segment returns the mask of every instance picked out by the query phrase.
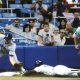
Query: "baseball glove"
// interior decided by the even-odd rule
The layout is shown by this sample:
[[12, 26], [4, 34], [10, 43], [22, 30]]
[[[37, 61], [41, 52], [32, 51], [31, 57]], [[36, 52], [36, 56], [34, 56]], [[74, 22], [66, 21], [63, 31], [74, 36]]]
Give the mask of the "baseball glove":
[[23, 65], [21, 61], [20, 63], [15, 63], [14, 66], [16, 69], [20, 69]]

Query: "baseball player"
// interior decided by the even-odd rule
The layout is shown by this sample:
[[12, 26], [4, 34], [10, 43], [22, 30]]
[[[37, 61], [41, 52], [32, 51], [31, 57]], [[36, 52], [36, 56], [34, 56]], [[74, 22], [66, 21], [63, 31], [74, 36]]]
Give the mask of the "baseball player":
[[[75, 77], [79, 76], [79, 71], [80, 73], [79, 69], [75, 69], [69, 68], [63, 65], [59, 65], [55, 66], [55, 67], [44, 64], [43, 63], [42, 61], [38, 60], [37, 60], [35, 64], [36, 67], [30, 71], [32, 72], [41, 73], [45, 75], [52, 76], [77, 76]], [[29, 71], [29, 73], [30, 73], [30, 72]]]
[[9, 55], [9, 59], [11, 64], [16, 68], [22, 69], [21, 70], [21, 72], [25, 72], [25, 70], [22, 65], [22, 63], [18, 60], [15, 52], [16, 46], [16, 45], [17, 44], [13, 43], [12, 38], [12, 34], [6, 34], [8, 35], [0, 34], [0, 57], [1, 57], [5, 55]]
[[80, 36], [80, 27], [78, 27], [73, 35], [75, 47], [77, 49], [79, 49], [78, 44], [78, 40]]

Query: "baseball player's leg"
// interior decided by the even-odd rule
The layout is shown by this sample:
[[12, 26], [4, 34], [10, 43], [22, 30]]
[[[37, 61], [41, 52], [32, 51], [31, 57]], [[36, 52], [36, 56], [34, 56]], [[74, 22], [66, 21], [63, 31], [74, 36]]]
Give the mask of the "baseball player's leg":
[[10, 62], [16, 69], [20, 69], [22, 72], [23, 74], [25, 72], [25, 68], [24, 70], [23, 66], [22, 62], [21, 62], [18, 60], [16, 55], [10, 55], [9, 58]]
[[22, 72], [25, 72], [25, 69], [23, 68], [23, 64], [19, 61], [15, 52], [16, 47], [15, 43], [14, 45], [10, 46], [9, 57], [9, 59], [11, 63], [15, 68], [19, 68]]

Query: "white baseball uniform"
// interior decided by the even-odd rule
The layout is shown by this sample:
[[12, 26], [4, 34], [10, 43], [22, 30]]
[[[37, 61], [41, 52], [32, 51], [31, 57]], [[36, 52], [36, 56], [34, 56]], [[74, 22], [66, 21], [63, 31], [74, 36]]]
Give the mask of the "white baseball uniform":
[[78, 27], [73, 35], [73, 38], [78, 37], [80, 37], [80, 27]]
[[55, 76], [55, 75], [64, 76], [78, 76], [78, 72], [80, 72], [75, 69], [69, 68], [63, 65], [58, 65], [54, 67], [47, 65], [44, 64], [38, 67], [34, 68], [34, 71], [42, 73], [46, 75]]
[[10, 61], [12, 58], [14, 63], [13, 62], [13, 66], [15, 63], [19, 63], [19, 62], [16, 55], [15, 51], [16, 47], [16, 44], [11, 41], [9, 44], [5, 44], [5, 38], [4, 40], [5, 36], [4, 34], [0, 34], [0, 57], [1, 57], [8, 54], [9, 56]]

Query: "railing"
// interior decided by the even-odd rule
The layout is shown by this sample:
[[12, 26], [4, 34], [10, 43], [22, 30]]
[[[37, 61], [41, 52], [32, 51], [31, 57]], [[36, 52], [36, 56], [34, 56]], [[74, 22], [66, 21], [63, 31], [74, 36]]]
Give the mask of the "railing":
[[0, 10], [7, 10], [8, 13], [8, 10], [11, 10], [11, 13], [13, 13], [13, 10], [16, 8], [0, 8]]

